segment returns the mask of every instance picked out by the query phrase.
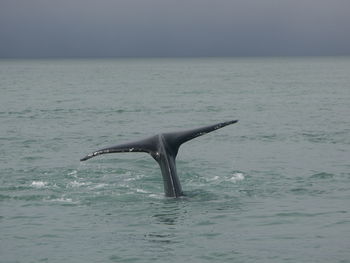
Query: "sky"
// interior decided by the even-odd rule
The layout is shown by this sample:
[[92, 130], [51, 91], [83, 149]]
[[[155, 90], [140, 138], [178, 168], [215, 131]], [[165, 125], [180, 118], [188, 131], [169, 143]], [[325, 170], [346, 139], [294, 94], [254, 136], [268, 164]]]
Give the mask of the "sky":
[[0, 0], [0, 58], [84, 57], [179, 57], [242, 56], [297, 56], [350, 55], [350, 0], [345, 0]]

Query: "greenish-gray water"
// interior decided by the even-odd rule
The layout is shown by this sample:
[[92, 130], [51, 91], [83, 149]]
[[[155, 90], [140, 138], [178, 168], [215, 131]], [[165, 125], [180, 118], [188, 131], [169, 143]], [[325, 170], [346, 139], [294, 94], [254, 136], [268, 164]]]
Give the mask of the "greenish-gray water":
[[[249, 58], [147, 59], [0, 60], [0, 262], [350, 262], [350, 57], [315, 57], [311, 58]], [[193, 128], [238, 118], [239, 123], [200, 137], [181, 146], [177, 159], [178, 173], [186, 196], [178, 199], [164, 197], [161, 173], [157, 164], [148, 154], [136, 153], [104, 155], [80, 164], [79, 159], [96, 149], [162, 132]]]

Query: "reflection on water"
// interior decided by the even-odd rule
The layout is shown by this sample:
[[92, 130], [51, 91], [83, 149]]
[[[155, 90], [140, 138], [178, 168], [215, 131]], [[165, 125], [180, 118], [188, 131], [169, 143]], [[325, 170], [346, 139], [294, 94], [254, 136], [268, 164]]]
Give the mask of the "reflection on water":
[[176, 226], [179, 220], [183, 219], [183, 215], [180, 213], [186, 212], [181, 209], [182, 208], [176, 207], [165, 207], [167, 208], [162, 208], [160, 212], [155, 214], [152, 216], [156, 219], [156, 223], [159, 224], [172, 226]]
[[167, 199], [161, 200], [161, 202], [157, 204], [154, 208], [153, 218], [156, 219], [155, 223], [158, 224], [163, 225], [176, 226], [179, 222], [183, 222], [185, 214], [187, 213], [187, 204], [186, 199], [182, 198], [176, 199], [170, 198], [172, 199], [168, 198]]
[[186, 203], [184, 200], [174, 199], [168, 200], [163, 200], [154, 206], [153, 216], [151, 217], [153, 230], [146, 234], [145, 235], [146, 240], [152, 243], [167, 244], [171, 244], [178, 243], [177, 238], [178, 229], [184, 221], [185, 217], [187, 213]]
[[158, 233], [150, 233], [146, 235], [145, 234], [145, 238], [150, 242], [158, 243], [169, 244], [176, 243], [175, 238], [175, 234], [173, 233], [169, 234], [169, 233], [164, 234]]

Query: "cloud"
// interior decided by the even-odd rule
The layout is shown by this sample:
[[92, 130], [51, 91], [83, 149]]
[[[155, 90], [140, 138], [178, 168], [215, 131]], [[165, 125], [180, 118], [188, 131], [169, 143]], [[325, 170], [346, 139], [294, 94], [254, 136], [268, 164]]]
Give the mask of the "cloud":
[[0, 4], [0, 57], [85, 57], [136, 56], [227, 56], [282, 55], [341, 55], [350, 53], [350, 37], [348, 33], [350, 2], [345, 0], [328, 1], [324, 0], [208, 0], [103, 0], [96, 1], [88, 0], [62, 0], [58, 1], [40, 0], [2, 0]]

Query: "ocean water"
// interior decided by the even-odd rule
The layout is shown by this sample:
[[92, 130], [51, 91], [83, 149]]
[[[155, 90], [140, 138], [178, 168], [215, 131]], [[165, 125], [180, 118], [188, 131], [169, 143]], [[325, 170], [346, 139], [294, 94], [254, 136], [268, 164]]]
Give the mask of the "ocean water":
[[[0, 60], [0, 262], [350, 262], [350, 57], [315, 57], [311, 58], [262, 58], [134, 59]], [[193, 128], [239, 118], [238, 123], [198, 138], [181, 146], [177, 159], [178, 173], [186, 196], [178, 199], [164, 197], [161, 173], [157, 164], [148, 154], [136, 153], [103, 155], [82, 163], [79, 159], [94, 150], [122, 142], [141, 138], [161, 132]]]

